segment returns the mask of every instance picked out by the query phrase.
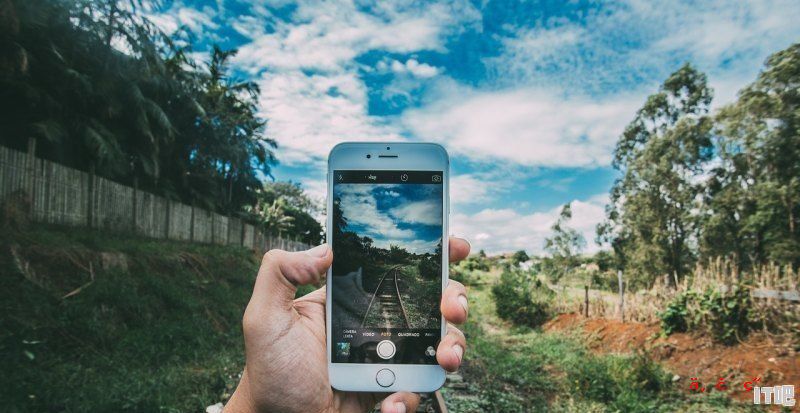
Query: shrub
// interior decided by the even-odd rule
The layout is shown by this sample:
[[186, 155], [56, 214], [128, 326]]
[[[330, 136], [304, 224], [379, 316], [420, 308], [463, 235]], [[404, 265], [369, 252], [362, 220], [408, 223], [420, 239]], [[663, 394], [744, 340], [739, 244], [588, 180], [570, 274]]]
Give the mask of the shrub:
[[439, 260], [439, 256], [427, 256], [420, 259], [418, 265], [418, 270], [421, 277], [429, 279], [437, 278], [441, 276], [441, 265]]
[[702, 292], [690, 291], [679, 294], [659, 316], [663, 333], [668, 335], [677, 332], [696, 331], [708, 334], [716, 341], [729, 345], [733, 344], [740, 338], [744, 338], [749, 332], [753, 326], [751, 310], [752, 303], [749, 291], [744, 285], [736, 285], [728, 292], [721, 292], [716, 289], [708, 289]]
[[591, 285], [595, 288], [615, 292], [619, 292], [619, 283], [618, 278], [616, 273], [612, 271], [595, 271], [590, 273], [589, 277], [591, 278]]
[[500, 317], [519, 325], [534, 327], [540, 326], [547, 321], [550, 315], [550, 309], [554, 294], [550, 289], [542, 284], [539, 280], [535, 280], [529, 273], [513, 270], [508, 270], [503, 272], [498, 283], [491, 289], [495, 299], [497, 313]]
[[672, 300], [667, 306], [663, 312], [658, 313], [661, 323], [662, 332], [667, 335], [678, 332], [686, 332], [688, 329], [687, 320], [688, 312], [687, 307], [688, 295], [692, 292], [687, 292], [679, 295]]
[[449, 269], [449, 278], [457, 281], [465, 285], [469, 285], [473, 284], [476, 278], [471, 271], [460, 267], [461, 266], [455, 266]]

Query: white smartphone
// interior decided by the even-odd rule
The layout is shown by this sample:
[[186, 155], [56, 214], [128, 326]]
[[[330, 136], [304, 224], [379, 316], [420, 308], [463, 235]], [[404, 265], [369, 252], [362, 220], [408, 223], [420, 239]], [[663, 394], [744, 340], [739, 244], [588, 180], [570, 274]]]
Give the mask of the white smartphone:
[[441, 296], [448, 279], [448, 262], [449, 160], [446, 150], [440, 145], [424, 143], [342, 143], [332, 149], [328, 160], [327, 241], [334, 253], [333, 264], [327, 275], [327, 347], [329, 379], [333, 388], [344, 391], [383, 392], [405, 391], [430, 392], [442, 387], [446, 374], [436, 361], [436, 350], [447, 329], [440, 311]]

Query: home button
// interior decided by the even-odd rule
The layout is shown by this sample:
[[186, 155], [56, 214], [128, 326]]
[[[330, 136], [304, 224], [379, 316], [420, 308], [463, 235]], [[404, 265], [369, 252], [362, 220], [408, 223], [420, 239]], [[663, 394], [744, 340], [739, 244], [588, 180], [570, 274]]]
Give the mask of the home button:
[[387, 369], [382, 369], [377, 372], [376, 380], [379, 385], [383, 387], [390, 387], [395, 381], [395, 374], [391, 370]]

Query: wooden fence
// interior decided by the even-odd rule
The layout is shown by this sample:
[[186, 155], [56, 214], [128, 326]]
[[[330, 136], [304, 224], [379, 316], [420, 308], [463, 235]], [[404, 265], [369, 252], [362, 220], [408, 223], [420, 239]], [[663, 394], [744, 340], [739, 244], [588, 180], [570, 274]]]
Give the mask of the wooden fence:
[[34, 156], [34, 147], [25, 153], [0, 146], [0, 203], [13, 194], [25, 194], [30, 198], [33, 220], [45, 223], [87, 227], [112, 231], [131, 231], [147, 237], [224, 245], [240, 245], [259, 251], [265, 251], [275, 248], [296, 251], [308, 249], [308, 245], [298, 242], [264, 235], [253, 225], [240, 219], [226, 216], [171, 200], [46, 160], [39, 159]]

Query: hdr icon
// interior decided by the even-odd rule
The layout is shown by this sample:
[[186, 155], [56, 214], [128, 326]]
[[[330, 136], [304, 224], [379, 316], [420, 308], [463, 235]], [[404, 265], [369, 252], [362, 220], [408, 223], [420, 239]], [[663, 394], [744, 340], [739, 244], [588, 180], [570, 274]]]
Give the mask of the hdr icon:
[[[794, 385], [778, 385], [780, 386], [768, 387], [753, 387], [753, 404], [769, 404], [780, 405], [787, 407], [791, 407], [795, 405], [796, 401], [794, 398]], [[762, 403], [762, 394], [763, 396], [764, 402]]]

